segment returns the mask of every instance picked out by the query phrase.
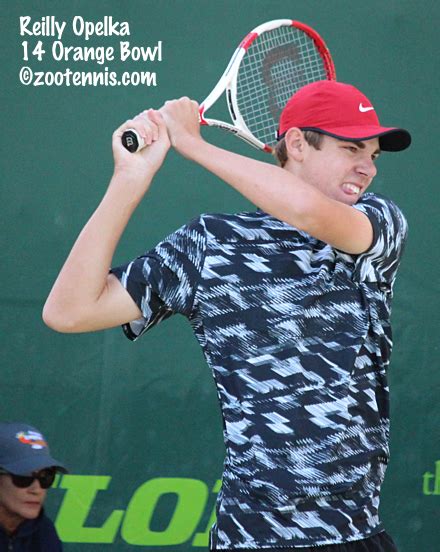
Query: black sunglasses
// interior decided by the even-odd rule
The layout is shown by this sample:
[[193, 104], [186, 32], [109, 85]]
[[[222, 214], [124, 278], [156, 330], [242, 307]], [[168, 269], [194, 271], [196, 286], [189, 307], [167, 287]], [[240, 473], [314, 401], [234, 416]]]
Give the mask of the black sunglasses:
[[55, 479], [56, 474], [56, 470], [51, 468], [47, 468], [40, 471], [34, 475], [26, 476], [16, 475], [3, 470], [0, 471], [1, 474], [7, 474], [11, 476], [12, 483], [19, 488], [25, 488], [31, 486], [36, 479], [38, 480], [42, 489], [47, 489], [52, 486]]

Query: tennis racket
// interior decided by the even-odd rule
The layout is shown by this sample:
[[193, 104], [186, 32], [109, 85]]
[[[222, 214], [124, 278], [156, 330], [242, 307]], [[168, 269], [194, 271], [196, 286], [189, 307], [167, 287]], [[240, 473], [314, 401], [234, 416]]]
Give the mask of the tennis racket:
[[[221, 128], [234, 134], [251, 145], [266, 152], [271, 152], [273, 146], [276, 142], [279, 117], [283, 108], [292, 95], [303, 86], [315, 81], [336, 79], [335, 68], [329, 51], [324, 41], [315, 30], [305, 24], [288, 19], [280, 19], [263, 23], [247, 34], [235, 51], [226, 69], [216, 85], [199, 107], [200, 124]], [[206, 113], [224, 92], [232, 123], [204, 117]], [[144, 148], [144, 142], [135, 130], [130, 129], [123, 133], [122, 143], [129, 151], [134, 152]]]

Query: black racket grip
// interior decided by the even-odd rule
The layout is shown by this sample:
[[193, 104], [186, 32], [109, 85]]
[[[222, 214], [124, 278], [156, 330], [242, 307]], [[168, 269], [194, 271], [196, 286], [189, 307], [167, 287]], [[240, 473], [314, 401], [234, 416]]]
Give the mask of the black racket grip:
[[121, 140], [123, 145], [129, 152], [134, 153], [142, 149], [145, 145], [144, 141], [140, 135], [133, 129], [127, 129], [123, 134]]

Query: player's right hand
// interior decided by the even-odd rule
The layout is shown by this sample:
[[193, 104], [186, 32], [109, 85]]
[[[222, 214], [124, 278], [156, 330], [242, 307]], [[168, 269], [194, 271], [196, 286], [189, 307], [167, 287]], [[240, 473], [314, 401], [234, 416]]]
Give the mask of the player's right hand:
[[[144, 111], [135, 117], [122, 124], [113, 134], [112, 141], [115, 169], [115, 174], [121, 174], [131, 178], [150, 179], [155, 172], [159, 169], [170, 147], [170, 142], [166, 126], [163, 118], [159, 111], [152, 109]], [[143, 139], [146, 145], [141, 151], [135, 153], [131, 153], [123, 146], [121, 141], [123, 133], [130, 128], [136, 130]]]
[[187, 97], [168, 101], [160, 108], [160, 112], [165, 120], [171, 144], [179, 153], [186, 157], [190, 158], [192, 151], [196, 149], [198, 144], [193, 141], [201, 140], [200, 126], [199, 121], [199, 106], [196, 102]]

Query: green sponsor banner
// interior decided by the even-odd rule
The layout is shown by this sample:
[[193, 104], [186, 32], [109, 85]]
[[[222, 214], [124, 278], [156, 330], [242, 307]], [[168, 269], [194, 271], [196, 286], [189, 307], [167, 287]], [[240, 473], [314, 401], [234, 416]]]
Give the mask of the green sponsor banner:
[[[215, 520], [215, 506], [211, 505], [209, 485], [199, 479], [170, 477], [157, 477], [144, 482], [135, 489], [124, 510], [112, 509], [105, 513], [105, 519], [99, 527], [91, 526], [89, 519], [96, 506], [95, 502], [98, 494], [108, 491], [113, 477], [101, 475], [64, 475], [57, 478], [54, 487], [65, 492], [55, 519], [58, 534], [64, 543], [93, 544], [110, 544], [115, 542], [118, 536], [128, 545], [151, 547], [170, 547], [188, 543], [191, 547], [204, 548], [208, 546], [210, 529]], [[434, 472], [425, 472], [422, 477], [421, 493], [426, 496], [440, 496], [440, 459], [435, 462]], [[161, 528], [153, 527], [161, 499], [172, 496], [174, 499], [162, 513]], [[211, 490], [214, 496], [220, 491], [221, 481], [217, 480]], [[209, 517], [204, 530], [200, 530], [200, 522], [209, 513]]]
[[[55, 520], [57, 531], [62, 541], [68, 543], [110, 544], [114, 542], [118, 533], [127, 544], [137, 546], [173, 546], [191, 542], [192, 547], [204, 547], [208, 545], [209, 531], [215, 520], [215, 509], [210, 507], [209, 495], [210, 491], [207, 484], [197, 479], [183, 478], [155, 478], [142, 483], [134, 492], [129, 501], [125, 510], [114, 510], [109, 512], [104, 522], [98, 527], [89, 526], [89, 517], [95, 505], [95, 500], [98, 494], [107, 490], [113, 477], [100, 475], [64, 475], [55, 482], [54, 487], [65, 491], [64, 495]], [[172, 495], [176, 500], [165, 514], [165, 522], [160, 530], [152, 528], [152, 521], [161, 498]], [[207, 507], [211, 508], [208, 522], [204, 531], [198, 531], [199, 524]], [[217, 494], [220, 489], [220, 479], [212, 487], [212, 493]]]
[[435, 495], [440, 496], [440, 460], [435, 462], [435, 472], [426, 472], [423, 476], [423, 495]]

